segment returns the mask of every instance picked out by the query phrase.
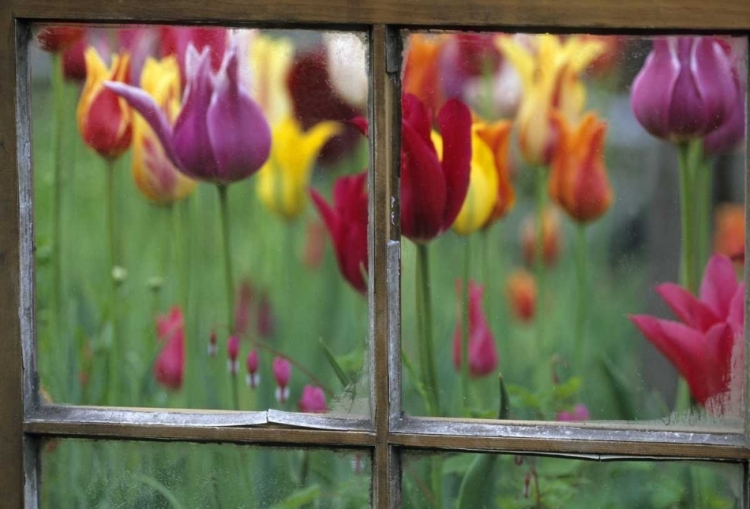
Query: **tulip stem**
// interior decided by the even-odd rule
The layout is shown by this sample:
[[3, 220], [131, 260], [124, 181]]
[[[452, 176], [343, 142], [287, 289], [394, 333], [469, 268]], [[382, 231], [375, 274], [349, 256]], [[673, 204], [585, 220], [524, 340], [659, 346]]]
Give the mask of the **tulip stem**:
[[468, 416], [469, 392], [469, 306], [469, 286], [470, 264], [470, 238], [466, 236], [465, 243], [462, 295], [461, 309], [462, 319], [461, 352], [461, 360], [460, 364], [461, 374], [461, 406], [463, 416]]
[[64, 101], [63, 94], [64, 88], [62, 62], [60, 53], [52, 53], [52, 79], [54, 110], [54, 118], [52, 142], [53, 146], [53, 171], [54, 175], [53, 190], [53, 244], [52, 248], [53, 262], [53, 304], [54, 330], [59, 334], [61, 330], [62, 321], [61, 317], [62, 297], [61, 291], [62, 255], [62, 163], [63, 159], [62, 152], [62, 135], [64, 127]]
[[694, 203], [692, 203], [693, 191], [693, 183], [689, 153], [689, 144], [683, 143], [678, 146], [679, 150], [680, 194], [681, 224], [682, 233], [681, 238], [682, 243], [680, 268], [682, 285], [695, 295], [697, 294], [697, 286], [695, 276], [696, 272], [695, 265], [695, 255], [693, 234], [694, 220], [693, 213]]
[[120, 371], [120, 366], [124, 359], [120, 354], [121, 345], [118, 336], [119, 328], [117, 302], [117, 283], [115, 271], [118, 261], [117, 247], [118, 243], [116, 218], [115, 165], [113, 160], [106, 159], [105, 181], [106, 189], [105, 195], [106, 203], [106, 217], [108, 234], [109, 262], [107, 269], [107, 279], [109, 283], [109, 311], [112, 330], [112, 344], [110, 350], [109, 383], [108, 397], [110, 406], [124, 403], [116, 400], [118, 389], [121, 382]]
[[695, 279], [699, 282], [701, 275], [700, 270], [708, 261], [710, 241], [710, 227], [712, 207], [712, 194], [711, 169], [708, 161], [704, 158], [701, 141], [697, 140], [690, 143], [690, 162], [694, 177], [694, 199], [697, 206], [697, 254]]
[[[227, 327], [232, 335], [235, 333], [233, 316], [234, 308], [233, 300], [234, 294], [231, 255], [231, 245], [229, 221], [228, 198], [228, 186], [220, 184], [217, 187], [219, 195], [223, 242], [225, 282], [227, 313]], [[233, 408], [239, 411], [238, 382], [236, 374], [233, 374], [231, 382], [232, 389]]]
[[537, 222], [536, 226], [537, 230], [534, 262], [535, 268], [535, 272], [538, 288], [538, 299], [539, 307], [537, 323], [537, 344], [540, 348], [544, 339], [544, 324], [545, 320], [543, 315], [545, 302], [545, 275], [544, 252], [544, 214], [546, 202], [547, 188], [547, 172], [545, 167], [540, 167], [536, 169], [536, 207]]
[[577, 254], [576, 252], [578, 287], [578, 295], [575, 338], [575, 361], [578, 376], [583, 376], [583, 362], [585, 347], [585, 326], [587, 311], [587, 257], [586, 226], [582, 223], [577, 224]]
[[432, 331], [432, 315], [430, 291], [428, 245], [417, 243], [416, 293], [418, 336], [420, 343], [419, 347], [420, 369], [423, 384], [428, 397], [426, 402], [430, 415], [440, 416], [440, 408]]

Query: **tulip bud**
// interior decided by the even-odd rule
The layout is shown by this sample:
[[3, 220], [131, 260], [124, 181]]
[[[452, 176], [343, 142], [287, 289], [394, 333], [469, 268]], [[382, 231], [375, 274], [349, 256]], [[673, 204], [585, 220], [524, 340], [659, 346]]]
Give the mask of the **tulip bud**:
[[729, 58], [716, 39], [709, 37], [669, 37], [655, 39], [652, 51], [634, 81], [631, 91], [631, 105], [636, 118], [649, 133], [658, 138], [679, 142], [704, 137], [722, 125], [736, 106], [736, 92]]
[[238, 371], [238, 366], [239, 344], [239, 338], [233, 335], [228, 338], [227, 342], [228, 364], [228, 369], [231, 375], [236, 375]]
[[258, 373], [259, 362], [257, 350], [252, 350], [248, 355], [246, 360], [246, 364], [248, 372], [246, 376], [246, 384], [254, 390], [258, 385], [260, 380], [260, 376]]
[[284, 404], [289, 399], [289, 389], [288, 385], [291, 374], [291, 366], [288, 360], [277, 356], [273, 361], [272, 368], [274, 378], [277, 384], [275, 395], [276, 399], [280, 404]]
[[300, 411], [307, 413], [325, 413], [328, 409], [327, 407], [325, 394], [321, 388], [316, 386], [306, 385], [303, 389], [302, 396], [298, 403]]
[[217, 335], [215, 330], [212, 330], [210, 335], [208, 349], [208, 355], [211, 357], [215, 357], [217, 353]]
[[[551, 207], [547, 207], [543, 212], [542, 217], [543, 259], [546, 266], [551, 266], [555, 264], [559, 256], [562, 246], [561, 229], [559, 215], [555, 209]], [[522, 243], [523, 255], [525, 263], [530, 266], [534, 264], [536, 253], [536, 247], [538, 239], [538, 218], [534, 215], [529, 215], [524, 221], [522, 225]]]
[[531, 322], [534, 319], [537, 294], [536, 284], [533, 275], [523, 269], [516, 269], [508, 278], [506, 284], [506, 297], [508, 300], [511, 311], [516, 318], [525, 323]]

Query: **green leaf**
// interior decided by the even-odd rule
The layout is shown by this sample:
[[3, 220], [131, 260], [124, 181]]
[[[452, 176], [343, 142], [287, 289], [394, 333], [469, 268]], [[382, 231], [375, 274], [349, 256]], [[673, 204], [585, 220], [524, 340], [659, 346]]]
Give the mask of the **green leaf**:
[[321, 489], [319, 485], [315, 484], [299, 490], [298, 490], [280, 502], [272, 506], [271, 509], [295, 509], [314, 501], [316, 499], [321, 495]]
[[327, 360], [331, 366], [342, 385], [345, 389], [351, 382], [351, 379], [347, 376], [339, 364], [330, 350], [324, 342], [322, 338], [320, 338], [319, 341], [324, 353]]
[[147, 485], [164, 497], [169, 503], [172, 508], [177, 509], [184, 509], [184, 506], [179, 501], [165, 485], [152, 477], [142, 474], [137, 474], [136, 479]]
[[494, 502], [495, 466], [498, 455], [492, 454], [479, 454], [476, 458], [464, 477], [459, 490], [457, 509], [477, 509], [494, 507]]
[[619, 412], [619, 418], [626, 420], [636, 420], [637, 418], [635, 407], [631, 392], [626, 389], [630, 387], [624, 376], [617, 370], [612, 362], [606, 355], [602, 355], [601, 360], [601, 365], [606, 378], [609, 383], [615, 401]]

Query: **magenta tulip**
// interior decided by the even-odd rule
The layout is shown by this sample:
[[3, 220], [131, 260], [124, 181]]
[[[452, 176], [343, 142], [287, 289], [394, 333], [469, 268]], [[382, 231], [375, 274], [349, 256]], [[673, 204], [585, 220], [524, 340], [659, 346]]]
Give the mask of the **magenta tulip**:
[[[495, 371], [498, 365], [498, 356], [494, 337], [487, 323], [482, 306], [482, 295], [485, 288], [470, 280], [469, 284], [468, 335], [469, 372], [472, 377], [479, 377], [489, 375]], [[461, 370], [461, 342], [463, 329], [460, 308], [460, 304], [457, 325], [453, 340], [453, 356], [454, 366], [457, 370]], [[463, 293], [462, 286], [459, 280], [457, 284], [457, 292], [460, 297]]]
[[157, 318], [157, 338], [165, 344], [158, 356], [153, 368], [154, 375], [158, 383], [168, 389], [178, 390], [182, 387], [185, 367], [185, 343], [184, 320], [182, 310], [178, 307], [173, 307], [168, 316], [161, 316]]

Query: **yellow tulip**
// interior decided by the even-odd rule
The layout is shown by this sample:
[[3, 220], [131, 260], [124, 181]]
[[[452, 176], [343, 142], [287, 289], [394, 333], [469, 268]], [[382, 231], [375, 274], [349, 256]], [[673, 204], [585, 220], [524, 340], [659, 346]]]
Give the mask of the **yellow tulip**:
[[257, 193], [261, 201], [270, 211], [279, 215], [288, 220], [298, 217], [303, 211], [308, 199], [308, 186], [314, 162], [319, 152], [328, 140], [342, 131], [341, 123], [329, 121], [321, 122], [304, 132], [299, 122], [290, 116], [274, 124], [272, 131], [272, 143], [270, 157], [258, 173]]
[[531, 39], [531, 48], [508, 36], [499, 36], [497, 40], [500, 49], [519, 73], [523, 84], [524, 94], [517, 118], [519, 145], [524, 158], [529, 165], [550, 165], [554, 151], [555, 137], [552, 125], [552, 113], [556, 111], [575, 124], [581, 119], [585, 105], [586, 91], [579, 74], [604, 51], [606, 47], [599, 41], [575, 36], [567, 37], [564, 41], [557, 35], [543, 34]]
[[291, 109], [291, 103], [286, 83], [287, 75], [294, 56], [294, 44], [289, 38], [273, 38], [256, 32], [250, 43], [249, 61], [252, 74], [251, 93], [254, 99], [258, 102], [271, 126], [290, 115]]
[[[159, 204], [168, 204], [182, 199], [192, 192], [196, 186], [195, 182], [178, 171], [167, 157], [157, 137], [149, 125], [139, 114], [135, 113], [133, 124], [133, 145], [132, 174], [137, 188], [150, 200]], [[179, 66], [175, 57], [171, 56], [158, 61], [150, 58], [145, 61], [141, 76], [141, 88], [150, 95], [166, 114], [169, 121], [173, 122], [179, 112], [181, 92]]]

